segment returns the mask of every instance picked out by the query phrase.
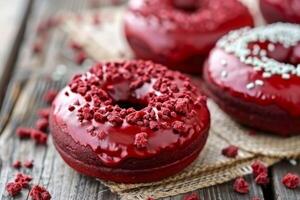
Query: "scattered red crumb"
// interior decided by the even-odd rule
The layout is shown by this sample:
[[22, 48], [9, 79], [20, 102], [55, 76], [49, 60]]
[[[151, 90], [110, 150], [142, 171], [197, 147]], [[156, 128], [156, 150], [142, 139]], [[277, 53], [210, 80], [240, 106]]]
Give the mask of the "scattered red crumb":
[[258, 197], [252, 197], [252, 199], [250, 200], [262, 200]]
[[233, 187], [236, 192], [243, 194], [245, 194], [249, 192], [249, 185], [244, 178], [240, 177], [241, 178], [237, 178], [234, 183]]
[[300, 183], [300, 180], [299, 175], [291, 173], [287, 173], [282, 179], [282, 182], [286, 187], [290, 189], [294, 189], [298, 187]]
[[32, 177], [25, 174], [19, 173], [18, 174], [17, 173], [13, 182], [10, 182], [6, 184], [6, 190], [10, 196], [15, 196], [19, 194], [21, 192], [22, 188], [27, 188], [29, 185], [29, 183], [32, 179]]
[[98, 13], [95, 13], [93, 16], [93, 23], [94, 25], [98, 25], [102, 22], [101, 21], [100, 17]]
[[22, 165], [22, 163], [18, 160], [16, 160], [13, 164], [12, 166], [17, 169], [20, 169]]
[[253, 161], [252, 165], [251, 165], [254, 177], [256, 177], [260, 174], [262, 173], [267, 174], [268, 170], [265, 164], [262, 162], [258, 160], [254, 162]]
[[231, 158], [235, 158], [237, 156], [238, 152], [238, 147], [234, 146], [235, 145], [231, 145], [223, 149], [222, 150], [222, 154], [227, 157]]
[[148, 134], [146, 132], [142, 132], [137, 134], [136, 133], [134, 143], [138, 148], [142, 148], [146, 147], [146, 146], [148, 142], [148, 138], [147, 140]]
[[18, 137], [22, 139], [29, 138], [30, 138], [31, 134], [31, 130], [33, 129], [30, 128], [22, 127], [18, 127], [20, 128], [17, 128], [16, 133]]
[[51, 111], [51, 107], [46, 107], [48, 108], [42, 108], [37, 111], [37, 115], [42, 118], [48, 119]]
[[47, 131], [47, 130], [49, 123], [47, 119], [45, 118], [41, 118], [37, 120], [36, 123], [36, 128], [41, 131]]
[[22, 173], [18, 173], [15, 178], [14, 181], [16, 183], [22, 184], [20, 185], [24, 188], [27, 188], [29, 185], [29, 183], [32, 179], [32, 177], [28, 175]]
[[183, 197], [183, 200], [200, 200], [199, 196], [195, 193], [191, 193], [193, 194], [189, 194]]
[[38, 185], [34, 185], [36, 186], [33, 186], [30, 192], [30, 197], [31, 195], [32, 200], [49, 200], [51, 199], [51, 195], [50, 194], [44, 187]]
[[33, 166], [33, 160], [28, 160], [24, 162], [23, 166], [27, 168], [32, 168]]
[[34, 129], [32, 129], [31, 134], [31, 138], [38, 144], [46, 144], [47, 142], [48, 137], [47, 134], [41, 131]]
[[72, 48], [74, 51], [78, 51], [82, 50], [82, 45], [74, 41], [71, 41], [69, 45], [71, 49]]
[[55, 98], [58, 93], [58, 91], [54, 89], [50, 89], [44, 94], [43, 98], [46, 103], [51, 104], [52, 102]]
[[6, 186], [6, 190], [10, 196], [15, 196], [19, 194], [20, 194], [20, 193], [22, 189], [22, 185], [19, 183], [13, 182], [9, 182], [11, 183], [7, 183]]
[[156, 200], [154, 198], [150, 197], [148, 197], [147, 200]]
[[85, 52], [83, 51], [78, 52], [75, 56], [75, 58], [74, 58], [76, 63], [79, 65], [80, 65], [86, 60], [87, 56]]
[[259, 174], [258, 174], [255, 179], [255, 182], [260, 185], [265, 185], [269, 183], [269, 181], [268, 174], [264, 172]]
[[43, 50], [43, 46], [44, 46], [40, 41], [39, 43], [38, 41], [34, 43], [32, 47], [32, 52], [35, 54], [40, 54]]

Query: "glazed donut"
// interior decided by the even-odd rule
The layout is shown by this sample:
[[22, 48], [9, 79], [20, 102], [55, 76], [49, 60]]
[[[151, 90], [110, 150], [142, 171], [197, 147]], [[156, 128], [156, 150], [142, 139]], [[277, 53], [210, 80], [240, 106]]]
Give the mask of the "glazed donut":
[[229, 30], [240, 28], [244, 26], [253, 26], [253, 20], [251, 15], [246, 7], [236, 0], [163, 0], [131, 0], [129, 3], [129, 8], [125, 16], [125, 31], [126, 37], [137, 58], [152, 60], [165, 65], [173, 69], [188, 73], [194, 73], [198, 74], [202, 73], [202, 65], [210, 50], [221, 36], [226, 34]]
[[283, 136], [300, 135], [300, 30], [300, 26], [286, 23], [278, 23], [262, 27], [258, 27], [253, 29], [247, 28], [242, 29], [232, 32], [218, 41], [216, 47], [212, 50], [204, 68], [204, 74], [205, 84], [211, 96], [220, 107], [238, 122], [258, 129]]
[[206, 104], [206, 99], [186, 77], [178, 72], [173, 72], [162, 66], [148, 61], [127, 61], [123, 62], [112, 62], [95, 64], [87, 73], [75, 76], [71, 82], [61, 91], [53, 102], [50, 118], [50, 126], [56, 148], [66, 163], [79, 172], [86, 175], [116, 182], [133, 183], [157, 181], [174, 174], [185, 168], [196, 158], [206, 142], [210, 123], [210, 116]]
[[268, 23], [280, 22], [300, 23], [300, 1], [298, 0], [260, 0], [260, 5], [261, 11], [265, 19]]

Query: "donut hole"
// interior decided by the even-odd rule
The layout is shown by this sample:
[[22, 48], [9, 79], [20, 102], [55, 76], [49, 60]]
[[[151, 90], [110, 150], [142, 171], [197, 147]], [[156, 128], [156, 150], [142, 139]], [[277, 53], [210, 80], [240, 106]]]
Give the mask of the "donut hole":
[[125, 109], [132, 108], [136, 110], [137, 111], [144, 109], [146, 106], [147, 108], [147, 104], [143, 102], [137, 100], [133, 100], [127, 99], [129, 100], [120, 100], [115, 102], [115, 104], [119, 106], [121, 108]]
[[174, 8], [183, 12], [192, 13], [197, 11], [200, 7], [200, 5], [199, 0], [172, 0], [172, 3]]

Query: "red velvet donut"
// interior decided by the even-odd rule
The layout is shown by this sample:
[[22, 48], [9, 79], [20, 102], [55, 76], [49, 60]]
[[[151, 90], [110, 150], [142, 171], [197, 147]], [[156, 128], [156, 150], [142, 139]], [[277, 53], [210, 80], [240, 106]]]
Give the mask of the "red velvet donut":
[[61, 91], [53, 102], [50, 118], [50, 125], [55, 145], [64, 160], [74, 169], [84, 174], [98, 178], [119, 182], [132, 183], [157, 181], [181, 171], [196, 158], [206, 142], [210, 121], [210, 116], [206, 104], [206, 99], [186, 77], [178, 72], [171, 71], [161, 65], [143, 61], [130, 61], [126, 62], [104, 63], [97, 64], [84, 74], [75, 76], [68, 86]]
[[300, 1], [298, 0], [260, 0], [260, 5], [262, 13], [264, 17], [268, 23], [280, 22], [281, 21], [283, 22], [300, 23]]
[[245, 26], [253, 26], [253, 20], [251, 15], [246, 7], [236, 0], [144, 0], [131, 0], [129, 4], [129, 8], [125, 18], [125, 31], [127, 39], [134, 52], [138, 58], [149, 59], [164, 64], [173, 69], [188, 73], [202, 73], [202, 65], [204, 60], [207, 56], [209, 51], [220, 37], [229, 31], [235, 29]]
[[217, 45], [211, 52], [204, 69], [204, 76], [208, 90], [211, 96], [220, 107], [240, 123], [262, 130], [285, 136], [300, 134], [300, 26], [291, 24], [278, 23], [269, 26], [252, 29], [242, 29], [232, 32], [218, 41]]

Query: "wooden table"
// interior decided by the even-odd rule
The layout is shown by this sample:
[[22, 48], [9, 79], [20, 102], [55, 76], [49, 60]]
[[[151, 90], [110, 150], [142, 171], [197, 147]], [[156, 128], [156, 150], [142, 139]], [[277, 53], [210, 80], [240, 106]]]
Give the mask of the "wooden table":
[[[34, 80], [27, 78], [33, 74], [37, 74], [45, 68], [53, 66], [59, 66], [63, 69], [62, 64], [73, 66], [76, 71], [77, 67], [68, 59], [68, 55], [64, 55], [64, 48], [62, 44], [65, 42], [65, 38], [56, 34], [49, 35], [49, 42], [45, 48], [42, 55], [37, 59], [32, 53], [31, 49], [36, 37], [36, 30], [39, 23], [44, 19], [62, 10], [66, 10], [80, 12], [85, 9], [93, 7], [88, 0], [0, 0], [0, 102], [1, 107], [0, 128], [0, 153], [1, 157], [0, 164], [0, 199], [12, 199], [6, 195], [5, 184], [12, 179], [14, 175], [17, 171], [11, 167], [11, 163], [16, 160], [34, 159], [34, 169], [24, 171], [30, 174], [34, 177], [33, 183], [38, 183], [47, 187], [55, 200], [71, 200], [76, 199], [81, 200], [85, 199], [90, 200], [98, 199], [105, 200], [119, 199], [117, 195], [112, 193], [104, 186], [95, 180], [78, 174], [66, 166], [53, 148], [51, 139], [47, 147], [34, 146], [31, 141], [20, 141], [14, 134], [15, 130], [20, 124], [30, 126], [36, 120], [35, 109], [45, 106], [40, 100], [43, 93], [47, 88], [56, 87], [60, 87], [65, 83], [45, 79], [38, 76]], [[239, 195], [233, 191], [231, 182], [196, 191], [204, 200], [220, 200], [224, 199], [241, 200], [257, 197], [261, 199], [294, 200], [300, 199], [300, 190], [290, 190], [283, 187], [280, 180], [285, 173], [292, 171], [300, 174], [300, 164], [292, 165], [288, 161], [284, 161], [270, 168], [271, 183], [264, 187], [257, 186], [250, 175], [245, 178], [250, 182], [250, 193], [246, 195]], [[28, 189], [15, 199], [28, 199]], [[181, 199], [183, 195], [164, 199]]]

